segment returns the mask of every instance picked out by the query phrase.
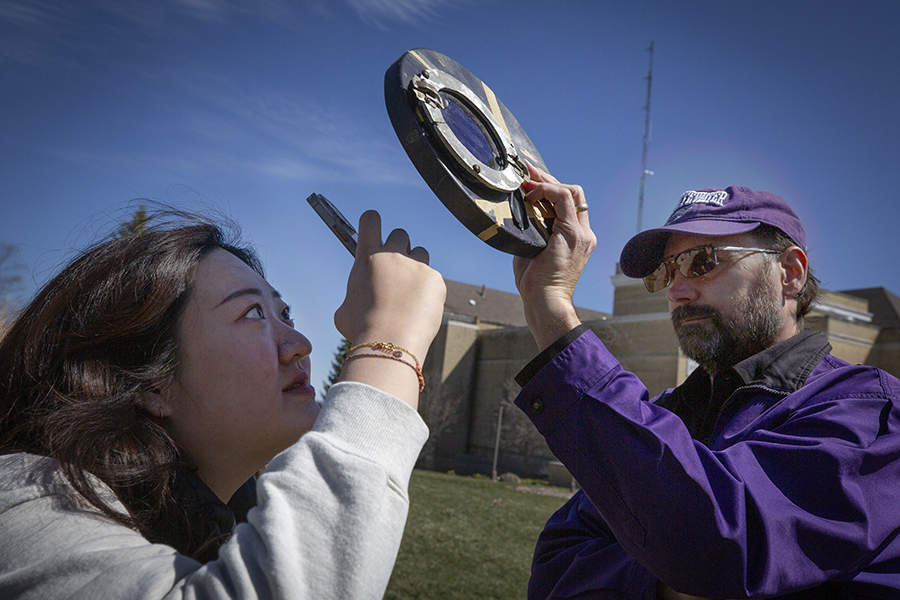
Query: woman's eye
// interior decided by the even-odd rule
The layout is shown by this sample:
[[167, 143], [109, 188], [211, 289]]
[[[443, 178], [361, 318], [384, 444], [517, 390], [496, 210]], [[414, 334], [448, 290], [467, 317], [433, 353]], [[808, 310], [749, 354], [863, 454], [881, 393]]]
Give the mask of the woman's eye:
[[291, 310], [290, 306], [286, 306], [283, 310], [281, 315], [283, 319], [288, 321], [291, 320]]
[[257, 304], [251, 307], [244, 316], [248, 318], [257, 319], [265, 319], [265, 317], [261, 306]]

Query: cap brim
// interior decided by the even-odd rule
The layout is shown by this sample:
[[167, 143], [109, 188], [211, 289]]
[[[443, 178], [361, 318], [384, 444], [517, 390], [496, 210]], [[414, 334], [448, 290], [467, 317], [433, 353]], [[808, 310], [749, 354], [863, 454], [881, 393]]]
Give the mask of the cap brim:
[[724, 236], [745, 233], [758, 227], [761, 223], [755, 222], [751, 223], [709, 219], [698, 220], [674, 224], [641, 232], [630, 239], [623, 248], [620, 258], [620, 268], [627, 277], [642, 278], [652, 273], [660, 264], [663, 259], [668, 238], [671, 233], [679, 233], [702, 236]]

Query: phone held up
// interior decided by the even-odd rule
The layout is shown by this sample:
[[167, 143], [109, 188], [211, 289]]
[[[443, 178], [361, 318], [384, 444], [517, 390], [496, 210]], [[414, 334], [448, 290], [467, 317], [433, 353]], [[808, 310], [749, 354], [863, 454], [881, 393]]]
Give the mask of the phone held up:
[[320, 194], [314, 193], [307, 198], [307, 201], [310, 205], [322, 219], [351, 254], [355, 257], [357, 245], [356, 234], [356, 230], [334, 205], [326, 198]]

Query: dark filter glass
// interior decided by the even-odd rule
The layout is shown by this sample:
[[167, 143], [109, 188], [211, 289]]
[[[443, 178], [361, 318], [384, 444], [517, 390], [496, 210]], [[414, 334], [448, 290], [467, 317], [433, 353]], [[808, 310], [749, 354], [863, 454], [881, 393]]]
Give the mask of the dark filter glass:
[[485, 164], [496, 168], [496, 152], [485, 129], [464, 103], [450, 94], [442, 93], [442, 97], [447, 101], [447, 106], [443, 111], [444, 120], [461, 144], [480, 161]]

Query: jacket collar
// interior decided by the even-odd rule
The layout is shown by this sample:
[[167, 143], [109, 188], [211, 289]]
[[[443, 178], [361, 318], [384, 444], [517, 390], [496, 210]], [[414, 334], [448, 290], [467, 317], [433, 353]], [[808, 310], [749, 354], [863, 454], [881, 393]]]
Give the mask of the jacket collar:
[[797, 391], [805, 384], [807, 378], [814, 368], [832, 349], [824, 334], [806, 329], [796, 335], [757, 354], [733, 366], [730, 370], [739, 377], [743, 385], [760, 385], [773, 389], [790, 393]]
[[[721, 388], [726, 381], [734, 388], [750, 385], [761, 385], [772, 389], [791, 393], [801, 388], [816, 365], [832, 350], [824, 334], [806, 329], [789, 339], [770, 347], [715, 375], [716, 388]], [[671, 392], [680, 396], [708, 396], [711, 388], [710, 375], [700, 366], [680, 385]]]
[[792, 337], [716, 374], [714, 382], [703, 368], [698, 368], [679, 386], [660, 396], [656, 401], [658, 405], [675, 413], [682, 419], [694, 438], [707, 443], [723, 406], [738, 389], [749, 386], [758, 386], [788, 394], [801, 388], [812, 371], [830, 351], [831, 347], [824, 335], [807, 329]]

